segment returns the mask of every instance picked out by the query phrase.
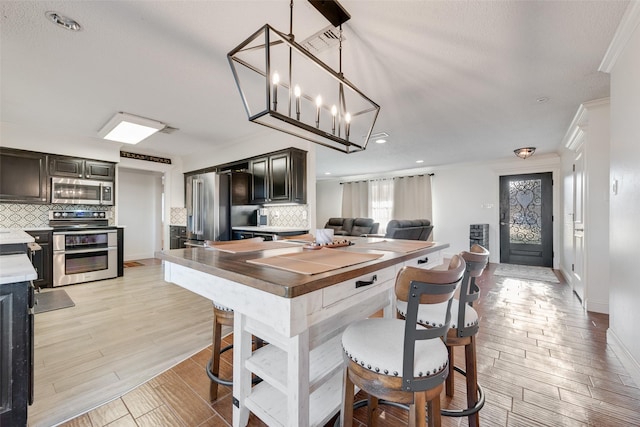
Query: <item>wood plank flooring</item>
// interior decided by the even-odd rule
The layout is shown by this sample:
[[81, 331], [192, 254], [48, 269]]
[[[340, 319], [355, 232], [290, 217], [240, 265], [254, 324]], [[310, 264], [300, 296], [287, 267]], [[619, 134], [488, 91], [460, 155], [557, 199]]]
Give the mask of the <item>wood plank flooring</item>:
[[159, 260], [139, 260], [144, 265], [125, 269], [124, 277], [63, 287], [75, 303], [75, 307], [35, 314], [35, 389], [34, 404], [29, 407], [29, 425], [49, 427], [68, 420], [120, 396], [211, 344], [212, 305], [210, 301], [180, 287], [163, 281], [162, 265]]
[[[494, 276], [495, 265], [490, 265], [479, 282], [483, 294], [477, 307], [481, 318], [481, 327], [477, 342], [479, 380], [486, 394], [486, 403], [480, 414], [481, 424], [485, 426], [604, 426], [640, 426], [640, 388], [634, 384], [606, 342], [607, 316], [583, 311], [576, 297], [565, 283], [553, 284]], [[232, 404], [230, 388], [221, 387], [218, 400], [212, 403], [208, 401], [209, 382], [204, 371], [211, 349], [204, 348], [144, 384], [97, 408], [64, 423], [64, 427], [141, 426], [230, 426]], [[100, 383], [109, 384], [109, 377], [125, 370], [133, 372], [147, 366], [141, 355], [129, 363], [123, 363], [96, 380], [84, 379], [90, 384], [87, 390]], [[406, 425], [406, 413], [400, 409], [383, 406], [378, 425], [385, 427]], [[117, 332], [105, 332], [105, 351], [128, 353], [128, 342]], [[442, 396], [442, 407], [461, 408], [465, 401], [464, 378], [456, 374], [456, 391], [454, 400]], [[59, 382], [77, 390], [84, 390], [80, 384], [73, 387], [74, 368], [78, 363], [69, 362], [60, 366]], [[46, 335], [56, 331], [38, 329], [38, 340], [54, 343], [57, 339], [80, 340], [58, 332], [53, 338]], [[186, 335], [198, 334], [190, 329], [183, 333], [170, 336], [176, 347], [185, 345]], [[82, 327], [69, 318], [69, 326], [75, 330], [74, 335], [91, 339], [92, 331], [82, 332]], [[223, 354], [223, 376], [231, 375], [231, 351]], [[443, 426], [467, 426], [467, 419], [443, 418]], [[354, 426], [362, 427], [366, 416], [365, 408], [356, 410]], [[139, 329], [149, 328], [142, 336], [155, 334], [154, 322], [148, 322]], [[55, 403], [65, 408], [73, 393], [69, 392]], [[210, 317], [203, 328], [203, 342], [209, 340]], [[94, 350], [78, 359], [90, 360], [101, 350]], [[252, 415], [249, 426], [265, 425]], [[41, 425], [55, 425], [54, 421], [41, 417]], [[166, 298], [151, 298], [147, 305], [159, 303]], [[462, 365], [463, 352], [456, 352], [457, 364]], [[195, 308], [182, 306], [191, 317]], [[202, 305], [202, 312], [210, 311], [210, 305], [206, 303]], [[121, 324], [120, 330], [137, 328]], [[105, 318], [113, 318], [106, 310]]]

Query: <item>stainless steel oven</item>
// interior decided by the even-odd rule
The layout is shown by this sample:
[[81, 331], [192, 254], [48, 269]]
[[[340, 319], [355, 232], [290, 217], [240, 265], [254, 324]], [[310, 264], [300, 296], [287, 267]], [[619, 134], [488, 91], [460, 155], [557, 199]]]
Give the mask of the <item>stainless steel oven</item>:
[[113, 229], [92, 229], [90, 230], [76, 230], [54, 231], [53, 236], [53, 286], [58, 286], [117, 277], [117, 231]]
[[53, 177], [51, 180], [51, 203], [58, 204], [76, 204], [99, 205], [114, 205], [113, 183], [104, 181]]

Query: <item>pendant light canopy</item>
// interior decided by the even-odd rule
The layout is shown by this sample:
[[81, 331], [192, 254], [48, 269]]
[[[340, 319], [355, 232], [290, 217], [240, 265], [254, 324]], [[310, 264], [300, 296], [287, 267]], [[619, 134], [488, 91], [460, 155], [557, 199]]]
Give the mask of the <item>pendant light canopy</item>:
[[249, 120], [256, 123], [347, 153], [364, 150], [372, 132], [380, 107], [343, 76], [341, 55], [342, 47], [342, 24], [351, 17], [337, 1], [329, 0], [318, 1], [309, 0], [333, 25], [340, 27], [340, 69], [336, 72], [296, 42], [292, 32], [293, 16], [293, 0], [291, 4], [290, 34], [285, 34], [266, 24], [230, 52], [227, 56]]

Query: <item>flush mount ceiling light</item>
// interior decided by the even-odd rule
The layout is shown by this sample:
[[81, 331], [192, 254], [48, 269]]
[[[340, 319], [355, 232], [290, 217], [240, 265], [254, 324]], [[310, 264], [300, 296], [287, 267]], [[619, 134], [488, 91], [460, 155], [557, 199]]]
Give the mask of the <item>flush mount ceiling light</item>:
[[536, 147], [522, 147], [524, 148], [519, 148], [515, 150], [514, 151], [515, 155], [520, 158], [522, 159], [526, 159], [534, 154]]
[[167, 127], [164, 123], [126, 113], [120, 112], [114, 115], [100, 130], [98, 134], [101, 138], [114, 141], [130, 144], [137, 144], [151, 135]]
[[79, 23], [72, 19], [68, 17], [64, 16], [52, 11], [50, 11], [45, 13], [46, 17], [51, 21], [57, 25], [68, 30], [73, 31], [80, 31], [82, 27]]
[[290, 25], [289, 34], [284, 34], [266, 24], [230, 52], [227, 56], [249, 120], [267, 127], [346, 153], [350, 153], [364, 150], [370, 138], [380, 107], [345, 78], [342, 72], [342, 24], [351, 17], [336, 0], [308, 0], [334, 27], [340, 27], [339, 54], [339, 71], [335, 71], [297, 43], [293, 34], [293, 0], [290, 3]]

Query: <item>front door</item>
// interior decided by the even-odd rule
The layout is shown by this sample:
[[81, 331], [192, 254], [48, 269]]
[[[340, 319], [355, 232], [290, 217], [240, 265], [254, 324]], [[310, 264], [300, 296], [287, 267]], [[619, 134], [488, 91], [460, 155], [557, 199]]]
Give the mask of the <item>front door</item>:
[[553, 223], [552, 172], [531, 174], [500, 176], [500, 263], [553, 267]]

